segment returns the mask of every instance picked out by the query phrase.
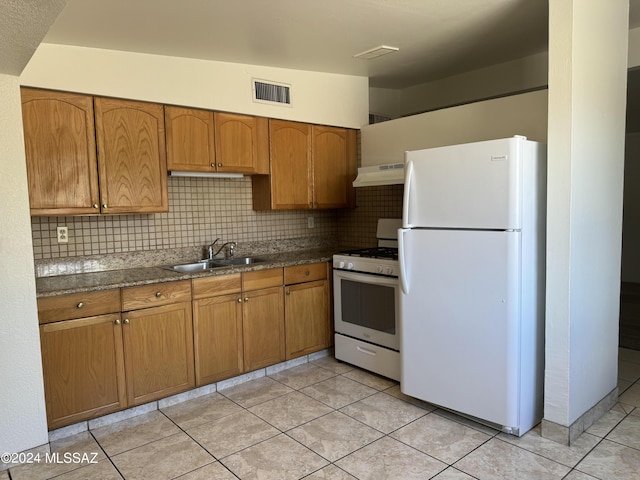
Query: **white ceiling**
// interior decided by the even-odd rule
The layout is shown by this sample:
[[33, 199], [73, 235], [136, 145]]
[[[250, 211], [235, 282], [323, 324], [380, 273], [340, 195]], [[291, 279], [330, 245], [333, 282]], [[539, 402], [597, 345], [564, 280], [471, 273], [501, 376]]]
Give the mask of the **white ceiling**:
[[[68, 0], [67, 5], [45, 37], [44, 42], [203, 59], [356, 75], [368, 76], [372, 87], [401, 88], [541, 52], [547, 49], [548, 6], [545, 0]], [[399, 52], [368, 61], [353, 58], [354, 54], [380, 45], [398, 46]]]

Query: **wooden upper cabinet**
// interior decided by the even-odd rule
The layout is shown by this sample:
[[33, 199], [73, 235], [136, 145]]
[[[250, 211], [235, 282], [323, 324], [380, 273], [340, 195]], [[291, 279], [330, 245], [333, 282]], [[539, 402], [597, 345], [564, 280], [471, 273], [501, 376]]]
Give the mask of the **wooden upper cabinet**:
[[159, 104], [100, 97], [94, 97], [101, 204], [102, 213], [137, 213], [168, 212], [167, 176], [163, 105]]
[[330, 127], [278, 120], [270, 120], [270, 175], [253, 177], [253, 205], [255, 210], [278, 210], [295, 209], [336, 208], [355, 206], [355, 194], [352, 184], [356, 174], [356, 131], [350, 129]]
[[22, 88], [22, 108], [30, 206], [32, 215], [69, 215], [98, 213], [99, 201], [94, 124], [93, 97], [85, 95], [26, 88]]
[[250, 116], [171, 106], [165, 106], [165, 114], [168, 170], [177, 171], [235, 173], [251, 174], [268, 173], [269, 163], [268, 140], [268, 119]]
[[269, 163], [268, 140], [268, 119], [266, 118], [219, 112], [215, 112], [214, 116], [216, 140], [215, 145], [215, 152], [217, 172], [254, 174], [263, 173], [268, 173]]
[[337, 208], [355, 206], [352, 183], [355, 178], [356, 168], [356, 145], [355, 130], [322, 126], [313, 126], [313, 150], [314, 208]]
[[171, 106], [165, 106], [166, 145], [167, 153], [167, 167], [169, 171], [181, 171], [212, 172], [216, 171], [214, 139], [214, 123], [213, 112], [204, 110]]

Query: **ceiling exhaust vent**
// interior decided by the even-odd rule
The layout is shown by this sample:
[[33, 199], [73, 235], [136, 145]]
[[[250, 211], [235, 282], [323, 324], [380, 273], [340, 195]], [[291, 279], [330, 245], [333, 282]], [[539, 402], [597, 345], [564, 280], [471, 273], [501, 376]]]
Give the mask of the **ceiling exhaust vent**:
[[287, 84], [279, 83], [268, 81], [254, 79], [252, 80], [253, 100], [254, 102], [291, 106], [291, 86]]

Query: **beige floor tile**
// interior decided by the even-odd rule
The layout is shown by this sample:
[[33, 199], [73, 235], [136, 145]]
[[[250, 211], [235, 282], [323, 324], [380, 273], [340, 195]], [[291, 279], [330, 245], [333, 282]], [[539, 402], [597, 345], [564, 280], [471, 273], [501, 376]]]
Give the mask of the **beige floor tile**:
[[498, 438], [524, 449], [569, 467], [574, 467], [602, 438], [584, 432], [570, 446], [562, 445], [554, 441], [541, 436], [541, 427], [537, 426], [521, 437], [501, 433]]
[[95, 429], [92, 433], [107, 454], [111, 456], [178, 433], [180, 430], [175, 424], [160, 412], [156, 411], [138, 416]]
[[569, 472], [570, 468], [496, 438], [492, 439], [469, 454], [452, 466], [479, 479], [506, 479], [529, 480], [560, 480]]
[[231, 414], [240, 412], [242, 408], [227, 398], [217, 393], [207, 395], [173, 405], [162, 409], [162, 412], [183, 429], [187, 430], [196, 426], [213, 421]]
[[336, 465], [353, 475], [360, 480], [394, 480], [398, 479], [407, 480], [428, 479], [447, 467], [447, 465], [427, 455], [388, 437], [385, 437], [336, 462]]
[[244, 410], [238, 413], [226, 416], [212, 422], [207, 423], [188, 430], [188, 434], [213, 455], [219, 459], [272, 437], [281, 432], [248, 411]]
[[640, 364], [624, 361], [619, 360], [618, 365], [618, 378], [621, 379], [633, 382], [637, 381], [640, 377]]
[[619, 361], [625, 361], [633, 363], [640, 364], [640, 351], [624, 348], [619, 348], [619, 355], [618, 357]]
[[[606, 438], [609, 440], [622, 444], [626, 446], [640, 450], [640, 416], [629, 415], [616, 426]], [[638, 465], [639, 476], [640, 478], [640, 465]]]
[[331, 371], [310, 363], [306, 363], [271, 375], [269, 376], [277, 381], [286, 385], [291, 388], [297, 390], [332, 377], [337, 375]]
[[349, 378], [363, 384], [380, 391], [387, 389], [396, 385], [398, 385], [398, 382], [360, 369], [355, 369], [344, 374], [343, 375], [344, 377]]
[[640, 451], [629, 447], [612, 442], [605, 439], [576, 466], [576, 470], [589, 474], [601, 480], [636, 480], [639, 478], [640, 466]]
[[219, 462], [214, 462], [184, 475], [176, 478], [176, 480], [235, 480], [238, 478], [230, 472], [226, 467]]
[[618, 394], [620, 395], [626, 391], [633, 383], [633, 382], [625, 380], [618, 378], [617, 384], [618, 388]]
[[586, 433], [603, 438], [627, 415], [622, 409], [618, 403], [617, 405], [607, 412], [590, 427], [586, 431]]
[[382, 392], [371, 396], [340, 409], [341, 412], [374, 428], [384, 433], [389, 433], [427, 414], [425, 410]]
[[[0, 471], [0, 480], [10, 480], [8, 470], [3, 470], [5, 471]], [[323, 477], [319, 477], [317, 478], [321, 478]]]
[[331, 464], [313, 473], [305, 478], [305, 480], [357, 480], [357, 479], [343, 470], [332, 464]]
[[402, 400], [425, 410], [428, 412], [435, 410], [437, 406], [419, 399], [412, 397], [401, 392], [400, 385], [396, 385], [384, 390], [384, 393], [393, 396]]
[[310, 397], [299, 392], [291, 392], [275, 399], [271, 400], [250, 408], [250, 411], [278, 429], [285, 431], [303, 424], [321, 416], [330, 413], [333, 409], [322, 403]]
[[241, 479], [271, 480], [297, 480], [327, 465], [327, 461], [311, 451], [285, 435], [282, 434], [222, 459], [222, 463]]
[[263, 377], [219, 391], [219, 393], [246, 408], [251, 407], [293, 391], [292, 389], [268, 377]]
[[381, 433], [339, 412], [333, 412], [289, 431], [288, 435], [328, 460], [333, 462], [381, 437]]
[[572, 470], [563, 480], [600, 480], [595, 477], [593, 477], [584, 473], [580, 472], [576, 470]]
[[85, 480], [89, 479], [110, 480], [122, 480], [123, 477], [109, 460], [104, 460], [98, 463], [83, 467], [57, 477], [56, 480]]
[[355, 367], [347, 363], [342, 362], [337, 360], [332, 356], [327, 356], [313, 361], [309, 363], [311, 363], [331, 371], [336, 374], [342, 374], [350, 371], [354, 369]]
[[111, 457], [112, 461], [127, 480], [149, 479], [153, 480], [174, 478], [197, 469], [214, 461], [211, 455], [185, 434], [181, 432], [177, 434], [136, 448]]
[[[33, 463], [20, 465], [9, 469], [10, 475], [12, 480], [35, 480], [51, 478], [89, 465], [94, 459], [99, 462], [107, 461], [107, 457], [89, 432], [86, 431], [78, 434], [51, 442], [50, 447], [52, 455], [47, 459], [46, 454], [41, 454], [39, 463]], [[80, 455], [79, 462], [65, 463], [65, 454], [76, 455]]]
[[453, 467], [450, 467], [445, 470], [434, 477], [433, 476], [433, 480], [474, 480], [474, 478], [467, 474], [458, 470]]
[[631, 405], [636, 407], [640, 407], [640, 383], [635, 383], [630, 387], [622, 394], [621, 394], [619, 398], [619, 402], [624, 404]]
[[451, 464], [458, 460], [491, 438], [490, 436], [471, 428], [432, 413], [431, 413], [392, 433], [392, 437], [442, 461]]
[[342, 376], [337, 376], [304, 388], [301, 392], [333, 408], [338, 409], [376, 393], [377, 391], [360, 383]]

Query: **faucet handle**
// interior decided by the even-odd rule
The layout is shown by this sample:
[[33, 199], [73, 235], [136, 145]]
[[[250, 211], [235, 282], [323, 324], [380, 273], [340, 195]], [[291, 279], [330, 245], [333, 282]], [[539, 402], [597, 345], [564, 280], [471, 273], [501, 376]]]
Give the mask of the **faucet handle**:
[[230, 242], [229, 245], [229, 249], [228, 254], [230, 258], [233, 258], [235, 254], [235, 249], [237, 245], [237, 243], [235, 242]]

